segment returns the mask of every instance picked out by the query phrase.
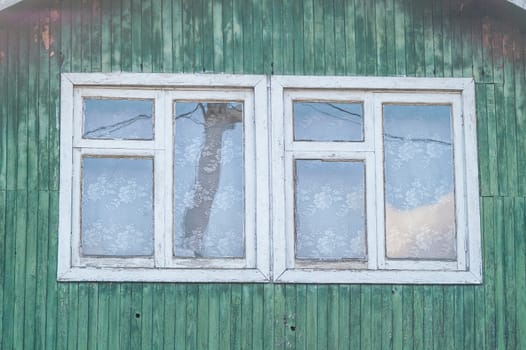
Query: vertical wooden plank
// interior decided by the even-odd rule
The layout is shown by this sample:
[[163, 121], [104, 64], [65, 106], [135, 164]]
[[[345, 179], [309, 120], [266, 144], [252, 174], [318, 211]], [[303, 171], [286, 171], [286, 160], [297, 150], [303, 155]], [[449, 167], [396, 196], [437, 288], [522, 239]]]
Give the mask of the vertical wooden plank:
[[241, 348], [245, 349], [253, 349], [254, 336], [253, 332], [254, 318], [253, 306], [254, 301], [253, 296], [253, 285], [244, 284], [242, 288], [242, 294], [241, 317]]
[[375, 2], [375, 8], [376, 12], [375, 19], [376, 45], [377, 46], [376, 55], [377, 59], [376, 64], [378, 71], [378, 75], [383, 76], [388, 75], [387, 39], [387, 29], [386, 4], [386, 0], [379, 0]]
[[[314, 43], [314, 9], [312, 0], [308, 0], [303, 2], [303, 31], [304, 35], [303, 39], [304, 51], [304, 64], [303, 68], [304, 74], [314, 74], [314, 69], [315, 63], [314, 61], [315, 57], [314, 53], [316, 49]], [[351, 15], [354, 13], [349, 11]], [[351, 30], [348, 31], [352, 32]]]
[[296, 285], [285, 285], [285, 301], [284, 320], [283, 324], [285, 336], [284, 340], [285, 344], [285, 348], [297, 348], [296, 345], [297, 336], [295, 331], [296, 327], [297, 312], [296, 309], [297, 300], [296, 297]]
[[173, 32], [172, 36], [173, 62], [173, 72], [183, 72], [184, 63], [183, 40], [183, 31], [184, 19], [182, 5], [181, 0], [173, 0], [172, 5], [172, 27]]
[[281, 54], [283, 58], [283, 74], [293, 74], [294, 70], [294, 46], [293, 42], [295, 38], [293, 36], [294, 24], [295, 20], [292, 15], [292, 2], [283, 2], [282, 9], [282, 18], [283, 16], [282, 25], [284, 29], [282, 39], [282, 50]]
[[444, 345], [446, 349], [454, 349], [455, 341], [454, 335], [455, 333], [455, 315], [454, 311], [455, 303], [455, 295], [454, 290], [451, 286], [447, 286], [444, 291], [444, 332], [445, 334]]
[[493, 71], [493, 65], [492, 42], [493, 30], [489, 17], [484, 17], [481, 21], [481, 32], [482, 40], [481, 38], [482, 50], [482, 58], [483, 70], [485, 81], [490, 82], [494, 82]]
[[274, 294], [273, 298], [274, 304], [274, 339], [273, 348], [281, 349], [286, 347], [286, 338], [285, 329], [287, 321], [287, 318], [285, 306], [285, 286], [281, 284], [275, 284], [274, 287]]
[[[151, 42], [154, 40], [152, 32], [152, 15], [151, 0], [141, 0], [140, 3], [140, 7], [138, 15], [139, 16], [138, 21], [140, 20], [141, 25], [140, 29], [140, 38], [139, 36], [140, 45], [141, 72], [152, 72], [152, 61], [153, 51], [160, 49], [160, 46], [155, 47], [153, 46], [154, 42]], [[158, 41], [155, 44], [159, 45]]]
[[487, 99], [486, 98], [486, 84], [476, 84], [476, 111], [478, 120], [477, 121], [477, 130], [479, 162], [480, 182], [480, 191], [482, 196], [486, 196], [490, 194], [490, 179], [489, 177], [490, 169], [488, 130], [488, 114], [486, 108]]
[[[4, 328], [3, 326], [4, 318], [4, 282], [3, 276], [5, 275], [5, 267], [6, 263], [5, 259], [6, 253], [5, 249], [6, 229], [6, 191], [0, 189], [0, 274], [0, 332], [3, 332]], [[2, 341], [0, 339], [0, 345], [2, 345]]]
[[[273, 74], [284, 74], [283, 65], [283, 35], [285, 31], [282, 20], [283, 2], [278, 0], [272, 0], [272, 54]], [[319, 33], [323, 33], [321, 29]]]
[[213, 11], [213, 1], [204, 1], [203, 6], [203, 27], [202, 31], [203, 49], [203, 65], [202, 69], [204, 73], [206, 71], [210, 72], [214, 71], [214, 27], [213, 20], [214, 16]]
[[[526, 324], [526, 293], [523, 292], [526, 290], [526, 240], [524, 234], [526, 228], [525, 217], [525, 212], [526, 208], [525, 203], [525, 198], [517, 198], [514, 209], [514, 214], [516, 222], [515, 245], [515, 253], [516, 259], [515, 270], [516, 290], [518, 291], [516, 294], [516, 330], [523, 328]], [[519, 330], [517, 333], [517, 342], [516, 347], [519, 349], [526, 348], [526, 340]]]
[[[213, 27], [212, 35], [213, 43], [213, 70], [216, 72], [220, 72], [224, 70], [224, 66], [223, 61], [224, 61], [223, 42], [223, 17], [222, 13], [223, 9], [223, 5], [222, 0], [213, 0], [212, 7], [213, 5], [213, 19], [212, 17]], [[257, 4], [261, 4], [261, 2], [257, 2]]]
[[141, 283], [131, 285], [131, 304], [130, 302], [132, 313], [131, 317], [130, 336], [130, 349], [142, 349], [142, 320], [143, 316], [142, 303], [142, 297], [143, 287], [142, 283]]
[[474, 72], [473, 69], [473, 48], [471, 44], [467, 44], [472, 42], [472, 24], [474, 19], [467, 16], [462, 16], [461, 24], [462, 32], [461, 30], [462, 50], [462, 71], [463, 77], [473, 77]]
[[264, 350], [264, 320], [266, 316], [264, 313], [264, 286], [261, 284], [256, 284], [253, 289], [253, 295], [252, 318], [253, 323], [252, 326], [252, 332], [253, 350]]
[[231, 325], [230, 329], [231, 345], [231, 349], [241, 349], [241, 330], [242, 312], [241, 308], [242, 298], [242, 287], [237, 284], [231, 287]]
[[121, 284], [109, 284], [107, 292], [108, 292], [108, 327], [108, 349], [119, 349], [119, 340], [120, 323], [128, 319], [122, 319], [119, 312], [121, 295]]
[[367, 285], [361, 287], [360, 304], [361, 315], [360, 319], [361, 327], [361, 332], [360, 336], [361, 340], [361, 349], [372, 349], [372, 317], [371, 292], [371, 286]]
[[[175, 349], [175, 340], [177, 335], [175, 327], [176, 323], [176, 319], [179, 314], [176, 305], [177, 301], [176, 294], [176, 289], [174, 285], [166, 285], [164, 289], [164, 302], [163, 306], [164, 310], [164, 349]], [[220, 344], [217, 341], [216, 344]]]
[[433, 2], [432, 5], [432, 26], [433, 30], [434, 64], [434, 76], [439, 77], [444, 77], [444, 66], [445, 56], [444, 43], [443, 20], [444, 14], [443, 16], [444, 7], [441, 3]]
[[424, 48], [424, 72], [426, 77], [435, 77], [435, 65], [434, 58], [435, 60], [434, 43], [433, 20], [433, 13], [432, 4], [423, 6], [422, 17], [423, 32]]
[[385, 9], [384, 13], [385, 21], [385, 46], [386, 58], [386, 75], [391, 76], [396, 75], [396, 36], [395, 13], [395, 6], [394, 4], [395, 0], [385, 0]]
[[3, 349], [8, 349], [13, 348], [14, 328], [14, 323], [12, 319], [14, 315], [15, 286], [15, 238], [12, 232], [15, 232], [16, 222], [15, 218], [16, 214], [16, 203], [17, 197], [15, 191], [7, 191], [5, 205], [3, 209], [5, 213], [5, 224], [3, 228], [4, 250], [4, 268], [2, 277], [3, 279], [3, 295], [2, 320], [2, 335], [1, 344]]
[[15, 235], [15, 244], [14, 248], [16, 253], [14, 258], [15, 268], [14, 273], [15, 275], [13, 287], [15, 291], [14, 304], [14, 313], [12, 319], [14, 329], [13, 340], [13, 348], [24, 348], [24, 308], [25, 300], [24, 296], [25, 284], [25, 268], [26, 270], [25, 257], [26, 239], [28, 214], [27, 210], [28, 200], [26, 191], [17, 191], [16, 208], [16, 219], [15, 230], [11, 233]]
[[121, 58], [121, 64], [120, 64], [122, 71], [128, 72], [132, 71], [132, 9], [132, 0], [121, 0], [121, 36], [122, 42], [120, 60]]
[[69, 304], [68, 285], [58, 285], [58, 293], [57, 291], [58, 303], [57, 302], [58, 309], [57, 314], [58, 318], [56, 322], [56, 342], [54, 345], [55, 349], [67, 350], [68, 342], [68, 328], [71, 324], [68, 324], [68, 320], [69, 316], [68, 311], [70, 307]]
[[300, 350], [304, 350], [307, 348], [307, 344], [306, 340], [307, 336], [307, 289], [306, 285], [296, 285], [295, 288], [296, 292], [295, 299], [295, 322], [294, 326], [295, 338], [295, 343], [296, 349]]
[[80, 45], [81, 72], [92, 72], [92, 37], [91, 28], [92, 16], [91, 4], [86, 1], [80, 1], [79, 7], [80, 9]]
[[91, 69], [87, 71], [100, 72], [102, 68], [102, 64], [101, 59], [102, 55], [101, 18], [101, 0], [96, 0], [90, 2], [90, 8], [86, 10], [87, 13], [90, 12], [91, 16], [87, 16], [86, 29], [91, 40], [91, 51], [89, 56], [88, 54], [88, 62], [85, 63], [91, 65]]
[[131, 71], [136, 72], [142, 72], [142, 52], [143, 54], [142, 45], [142, 31], [143, 31], [141, 18], [142, 12], [141, 0], [131, 0], [131, 7], [130, 11], [131, 17], [131, 53]]
[[90, 283], [88, 286], [88, 306], [87, 325], [86, 323], [88, 337], [87, 342], [87, 348], [90, 349], [96, 348], [98, 343], [98, 339], [97, 328], [100, 320], [98, 311], [99, 297], [99, 285], [95, 283]]
[[186, 349], [186, 337], [187, 315], [187, 299], [186, 297], [187, 293], [186, 288], [187, 290], [187, 285], [177, 285], [175, 295], [176, 306], [175, 327], [175, 349]]
[[69, 285], [68, 296], [69, 300], [68, 301], [69, 310], [67, 314], [68, 329], [68, 333], [67, 337], [68, 341], [67, 346], [68, 349], [78, 349], [78, 342], [77, 344], [78, 337], [78, 323], [79, 315], [78, 311], [79, 293], [79, 285], [76, 283], [72, 283]]
[[[505, 161], [508, 188], [506, 194], [509, 195], [516, 195], [518, 192], [518, 183], [517, 154], [516, 146], [517, 144], [517, 128], [515, 110], [515, 83], [514, 64], [513, 60], [514, 56], [514, 39], [509, 33], [504, 36], [504, 54], [506, 58], [504, 65], [504, 110], [506, 121], [506, 132], [505, 144], [507, 157]], [[523, 95], [520, 99], [524, 99]]]
[[78, 349], [88, 349], [88, 325], [89, 303], [89, 285], [86, 283], [80, 283], [78, 289], [78, 322], [77, 339], [77, 343]]
[[497, 170], [497, 174], [498, 194], [503, 196], [509, 194], [508, 178], [506, 166], [507, 166], [508, 153], [506, 136], [507, 124], [508, 120], [507, 120], [505, 112], [504, 88], [503, 84], [495, 84], [495, 100], [496, 122], [497, 150], [497, 156], [496, 160]]
[[349, 348], [350, 340], [350, 304], [351, 290], [349, 285], [340, 285], [338, 289], [339, 297], [338, 296], [339, 303], [338, 307], [339, 311], [338, 330], [339, 337], [337, 338], [338, 346], [334, 349], [342, 350], [346, 350]]
[[0, 30], [0, 90], [6, 92], [1, 94], [0, 95], [0, 190], [5, 190], [7, 182], [7, 144], [8, 104], [8, 68], [8, 32], [5, 30]]
[[361, 349], [361, 330], [362, 326], [361, 317], [361, 305], [360, 301], [361, 293], [361, 285], [351, 285], [350, 310], [349, 318], [350, 320], [350, 349]]
[[198, 285], [192, 284], [187, 286], [186, 293], [186, 349], [197, 349], [197, 325], [198, 289]]
[[264, 65], [262, 73], [267, 74], [273, 74], [273, 61], [272, 56], [273, 52], [272, 29], [272, 0], [262, 0], [262, 23], [263, 27], [262, 34], [263, 56], [263, 63]]
[[111, 71], [117, 72], [122, 70], [121, 63], [121, 56], [123, 45], [122, 35], [121, 18], [123, 14], [122, 7], [122, 1], [110, 1], [111, 5], [110, 27], [111, 63]]
[[[59, 116], [60, 110], [59, 106], [60, 96], [60, 56], [59, 51], [61, 39], [60, 30], [59, 14], [57, 14], [59, 4], [55, 2], [49, 11], [50, 22], [49, 27], [50, 33], [56, 42], [52, 43], [48, 51], [50, 79], [49, 82], [49, 98], [48, 102], [49, 108], [49, 118], [50, 122], [49, 129], [49, 147], [47, 151], [49, 152], [49, 186], [50, 190], [59, 191], [59, 179], [60, 175], [59, 160], [59, 146], [60, 140], [59, 130], [60, 120]], [[56, 266], [56, 258], [54, 263]]]
[[[324, 47], [323, 51], [325, 56], [325, 66], [324, 73], [327, 75], [335, 75], [335, 42], [334, 11], [334, 5], [333, 1], [324, 0], [322, 8], [324, 10], [321, 12], [322, 16], [321, 20], [323, 24], [323, 34]], [[289, 33], [291, 31], [286, 31]]]
[[381, 304], [381, 317], [379, 321], [381, 326], [381, 334], [380, 349], [393, 349], [393, 324], [392, 324], [394, 311], [393, 306], [393, 302], [394, 294], [398, 293], [400, 296], [400, 287], [396, 291], [393, 286], [385, 285], [387, 286], [379, 286], [379, 293], [382, 299]]
[[[218, 349], [231, 349], [231, 285], [220, 285], [219, 296], [220, 309], [219, 310], [219, 317], [221, 328], [219, 343]], [[267, 317], [267, 321], [270, 316], [266, 313]], [[265, 337], [269, 342], [269, 337]]]
[[[46, 347], [55, 344], [56, 338], [55, 331], [57, 327], [57, 291], [58, 285], [56, 281], [57, 261], [56, 263], [57, 239], [56, 235], [50, 234], [48, 240], [48, 250], [47, 255], [49, 258], [47, 262], [48, 266], [47, 285], [46, 325]], [[48, 232], [57, 232], [58, 228], [58, 207], [58, 191], [51, 191], [50, 195], [48, 217], [49, 215], [49, 221]]]
[[38, 221], [37, 218], [39, 193], [35, 191], [28, 192], [28, 199], [27, 210], [28, 214], [27, 221], [27, 234], [25, 252], [25, 263], [26, 267], [25, 271], [24, 322], [24, 347], [34, 349], [36, 345], [35, 338], [35, 327], [36, 291], [37, 253], [37, 248], [36, 244], [37, 240]]
[[[401, 336], [402, 349], [410, 349], [414, 347], [414, 344], [421, 342], [421, 334], [422, 324], [420, 314], [414, 310], [414, 306], [418, 304], [419, 295], [417, 294], [414, 298], [414, 288], [411, 286], [403, 286], [401, 291], [402, 305], [402, 323], [396, 326], [398, 330], [395, 330], [395, 321], [393, 321], [393, 333], [401, 332], [400, 338]], [[398, 340], [395, 344], [400, 343]]]
[[516, 348], [516, 309], [517, 311], [516, 298], [515, 271], [515, 251], [514, 247], [516, 230], [515, 225], [516, 219], [513, 214], [515, 213], [514, 206], [514, 198], [510, 197], [506, 197], [503, 199], [504, 203], [504, 213], [505, 217], [504, 222], [504, 230], [503, 235], [504, 243], [503, 250], [504, 248], [503, 261], [504, 265], [503, 269], [505, 308], [504, 312], [506, 316], [505, 323], [505, 330], [506, 348], [511, 349]]
[[161, 1], [160, 18], [162, 23], [160, 36], [162, 37], [162, 53], [160, 56], [160, 60], [161, 71], [169, 73], [174, 71], [173, 60], [173, 27], [174, 25], [172, 19], [173, 10], [172, 9], [173, 2], [170, 0]]
[[313, 285], [307, 286], [306, 297], [307, 308], [306, 309], [307, 314], [306, 321], [306, 330], [307, 328], [306, 341], [307, 349], [316, 349], [318, 342], [317, 338], [318, 320], [317, 313], [318, 307], [317, 286]]
[[193, 27], [193, 41], [194, 51], [193, 55], [194, 59], [194, 64], [193, 68], [194, 72], [203, 72], [203, 27], [203, 0], [196, 0], [192, 2], [193, 4], [192, 13]]
[[413, 327], [413, 347], [416, 349], [424, 349], [424, 336], [425, 332], [424, 315], [424, 288], [421, 286], [414, 286], [413, 289]]
[[327, 302], [327, 348], [332, 349], [337, 349], [339, 344], [338, 338], [340, 338], [339, 329], [339, 318], [345, 316], [340, 313], [339, 304], [339, 294], [338, 285], [328, 285]]
[[110, 0], [102, 0], [101, 9], [101, 71], [104, 72], [112, 72], [112, 55], [113, 51], [112, 42], [112, 5]]
[[463, 300], [464, 306], [464, 349], [475, 349], [475, 343], [474, 324], [475, 320], [474, 319], [475, 315], [474, 310], [475, 307], [474, 302], [474, 293], [473, 286], [466, 286], [463, 291], [464, 296]]
[[[172, 56], [165, 54], [165, 50], [163, 34], [163, 27], [165, 25], [164, 21], [167, 19], [163, 16], [162, 9], [163, 1], [159, 0], [152, 0], [151, 7], [151, 25], [152, 29], [151, 52], [151, 72], [164, 72], [163, 61], [163, 57]], [[171, 48], [171, 26], [166, 26], [167, 33], [170, 39], [169, 42]], [[171, 15], [171, 8], [168, 13]]]
[[[28, 57], [29, 64], [28, 87], [28, 117], [27, 121], [28, 135], [28, 165], [28, 190], [39, 190], [38, 175], [39, 168], [38, 159], [38, 88], [39, 48], [39, 44], [34, 42], [32, 32], [28, 31], [26, 38], [29, 44], [29, 52]], [[31, 18], [31, 25], [38, 27], [39, 20], [38, 16], [33, 15]], [[36, 244], [36, 238], [32, 241]]]
[[16, 172], [17, 174], [17, 142], [16, 137], [17, 133], [18, 113], [17, 109], [18, 91], [17, 86], [18, 74], [16, 74], [19, 68], [18, 65], [19, 60], [18, 53], [19, 49], [18, 48], [19, 43], [18, 36], [21, 34], [16, 30], [11, 30], [8, 34], [8, 56], [7, 60], [9, 76], [8, 77], [7, 94], [8, 98], [7, 105], [8, 110], [7, 129], [7, 169], [6, 173], [7, 179], [7, 190], [15, 190], [17, 187]]
[[319, 285], [317, 289], [317, 348], [320, 349], [329, 349], [328, 338], [328, 326], [329, 318], [328, 301], [329, 287], [326, 285]]
[[408, 6], [404, 3], [408, 0], [393, 0], [394, 4], [395, 46], [396, 68], [396, 75], [406, 75], [406, 54], [408, 58], [410, 56], [406, 52], [406, 35], [410, 33], [406, 33], [406, 13], [404, 10], [404, 6]]
[[495, 243], [496, 239], [495, 220], [495, 210], [493, 198], [485, 198], [483, 197], [481, 201], [482, 208], [481, 212], [482, 216], [482, 237], [484, 258], [483, 262], [485, 298], [484, 302], [485, 320], [485, 334], [486, 336], [485, 343], [487, 347], [492, 349], [496, 347], [496, 326], [495, 291]]
[[[408, 316], [412, 314], [410, 306], [407, 302], [403, 302], [407, 299], [406, 292], [409, 287], [401, 286], [391, 286], [392, 302], [392, 315], [391, 319], [392, 327], [392, 349], [399, 350], [404, 348], [404, 342], [403, 344], [404, 335], [409, 336], [412, 329], [410, 329], [408, 334], [406, 328], [408, 323]], [[407, 344], [405, 348], [408, 348]]]
[[371, 335], [371, 349], [382, 349], [382, 340], [383, 322], [384, 318], [382, 304], [382, 288], [376, 284], [371, 287]]
[[366, 41], [366, 20], [365, 7], [364, 0], [355, 0], [354, 13], [355, 18], [354, 23], [356, 54], [356, 71], [357, 75], [367, 75], [366, 70], [367, 52], [366, 45], [368, 44]]
[[209, 285], [204, 284], [199, 286], [198, 290], [197, 309], [197, 346], [198, 349], [207, 349], [209, 345], [209, 337], [208, 339], [209, 331]]
[[443, 288], [440, 286], [434, 286], [432, 290], [433, 316], [432, 324], [433, 330], [433, 349], [439, 350], [445, 348], [444, 340], [446, 335], [444, 332], [444, 309]]
[[121, 284], [120, 288], [119, 319], [120, 319], [119, 326], [119, 341], [120, 349], [131, 349], [131, 324], [134, 318], [135, 318], [135, 314], [132, 303], [132, 289], [130, 284]]
[[[304, 74], [304, 20], [303, 15], [304, 13], [303, 2], [293, 2], [292, 7], [292, 13], [291, 15], [294, 20], [293, 23], [292, 35], [293, 41], [292, 45], [293, 51], [294, 68], [293, 70], [294, 74]], [[340, 17], [337, 35], [338, 35], [340, 54], [343, 54], [340, 58], [340, 70], [344, 73], [345, 57], [344, 20], [343, 19], [343, 5], [341, 4], [342, 0], [336, 0], [339, 2], [340, 6], [339, 10], [342, 12], [338, 13]], [[258, 54], [255, 50], [254, 55]]]
[[[43, 49], [40, 41], [38, 41], [39, 51], [39, 68], [38, 91], [38, 177], [39, 189], [46, 190], [50, 189], [50, 169], [49, 134], [49, 122], [50, 118], [48, 105], [49, 97], [49, 85], [50, 75], [49, 56], [45, 50]], [[46, 17], [41, 12], [40, 17], [40, 30], [42, 30], [45, 22], [46, 22]], [[75, 64], [72, 69], [76, 68], [80, 69], [80, 64]]]
[[232, 73], [234, 70], [234, 61], [233, 26], [233, 7], [232, 0], [223, 0], [222, 14], [223, 34], [223, 68], [225, 73]]
[[495, 85], [486, 85], [487, 92], [486, 95], [488, 134], [489, 163], [489, 171], [488, 175], [489, 179], [489, 193], [493, 195], [497, 195], [499, 191], [498, 184], [498, 157], [497, 124], [496, 101]]
[[106, 349], [110, 350], [108, 344], [110, 323], [109, 322], [109, 298], [110, 300], [109, 291], [109, 283], [103, 283], [98, 285], [98, 301], [97, 310], [92, 310], [98, 314], [98, 320], [96, 328], [97, 342], [97, 349]]
[[182, 20], [183, 26], [182, 33], [183, 63], [182, 67], [184, 72], [193, 72], [195, 67], [193, 59], [194, 50], [193, 47], [194, 42], [193, 37], [193, 19], [191, 3], [190, 1], [182, 1]]
[[[519, 39], [515, 48], [515, 94], [516, 98], [515, 103], [515, 111], [516, 117], [517, 135], [526, 135], [526, 99], [520, 96], [526, 96], [526, 75], [525, 71], [526, 59], [526, 38], [521, 41]], [[517, 167], [519, 171], [518, 178], [518, 193], [521, 197], [526, 195], [526, 177], [523, 172], [526, 167], [526, 153], [520, 150], [526, 149], [526, 138], [518, 136], [516, 141], [517, 153]]]
[[472, 41], [471, 41], [473, 60], [472, 64], [473, 68], [473, 77], [477, 82], [481, 82], [486, 81], [486, 76], [484, 72], [484, 66], [482, 54], [483, 54], [482, 43], [482, 18], [474, 18], [472, 22]]
[[242, 31], [243, 35], [242, 38], [243, 66], [243, 70], [242, 70], [244, 74], [254, 74], [254, 36], [254, 24], [255, 26], [253, 15], [253, 1], [244, 1], [242, 9]]
[[506, 345], [505, 334], [506, 316], [504, 282], [504, 264], [503, 257], [506, 253], [504, 249], [505, 222], [507, 217], [504, 211], [504, 204], [502, 198], [497, 198], [495, 212], [495, 231], [496, 235], [495, 246], [495, 278], [496, 322], [496, 344], [498, 349], [505, 349]]
[[8, 135], [14, 137], [17, 144], [16, 181], [16, 188], [19, 190], [27, 189], [27, 175], [28, 143], [28, 132], [27, 128], [28, 118], [28, 90], [27, 92], [29, 66], [28, 62], [29, 48], [29, 40], [25, 39], [30, 35], [22, 28], [20, 28], [18, 38], [18, 67], [16, 72], [17, 76], [17, 84], [15, 88], [17, 89], [17, 134]]
[[153, 313], [152, 307], [153, 301], [153, 284], [149, 283], [144, 283], [141, 290], [142, 294], [141, 319], [141, 348], [143, 349], [152, 348], [152, 335]]
[[164, 345], [164, 339], [166, 338], [173, 337], [173, 331], [167, 334], [164, 332], [165, 312], [165, 287], [161, 284], [157, 283], [153, 285], [152, 300], [152, 338], [151, 345], [152, 349], [162, 349]]
[[442, 26], [443, 48], [443, 54], [444, 76], [449, 77], [453, 76], [453, 55], [452, 51], [453, 41], [453, 29], [451, 17], [451, 12], [450, 7], [448, 2], [445, 6], [441, 7], [442, 13]]
[[49, 221], [49, 193], [46, 191], [39, 191], [38, 210], [37, 249], [37, 286], [35, 314], [36, 321], [35, 336], [35, 349], [45, 349], [46, 337], [46, 299], [47, 293], [46, 284], [48, 272], [48, 251]]
[[376, 63], [377, 61], [376, 57], [377, 53], [376, 32], [375, 27], [375, 12], [374, 1], [365, 1], [365, 13], [366, 19], [365, 23], [366, 27], [365, 34], [366, 32], [366, 44], [365, 48], [366, 58], [365, 56], [366, 64], [366, 74], [373, 76], [377, 74], [377, 67]]
[[421, 77], [425, 76], [426, 59], [425, 52], [426, 52], [424, 32], [425, 28], [423, 20], [424, 20], [424, 14], [425, 4], [421, 1], [417, 0], [413, 0], [412, 6], [413, 6], [412, 16], [415, 51], [414, 64], [414, 76]]
[[208, 348], [219, 348], [220, 340], [220, 334], [223, 329], [220, 319], [220, 289], [217, 284], [213, 284], [209, 286], [208, 311], [208, 332], [207, 336], [208, 340]]
[[434, 334], [433, 321], [434, 317], [433, 312], [432, 286], [423, 286], [423, 309], [422, 307], [423, 314], [423, 345], [425, 349], [433, 349], [433, 338]]

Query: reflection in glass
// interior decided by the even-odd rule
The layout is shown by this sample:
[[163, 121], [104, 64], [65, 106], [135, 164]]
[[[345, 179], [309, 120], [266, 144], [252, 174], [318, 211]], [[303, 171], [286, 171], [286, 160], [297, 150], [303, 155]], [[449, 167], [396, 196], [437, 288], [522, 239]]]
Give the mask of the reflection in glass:
[[117, 256], [146, 256], [153, 254], [153, 159], [83, 157], [82, 163], [82, 255]]
[[366, 258], [365, 221], [365, 191], [364, 166], [363, 162], [354, 161], [295, 160], [295, 218], [296, 236], [295, 253], [297, 259], [333, 260], [351, 258]]
[[152, 120], [153, 112], [153, 100], [125, 99], [115, 99], [85, 98], [84, 104], [83, 138], [92, 139], [120, 139], [151, 140], [153, 137], [153, 124]]
[[384, 105], [384, 139], [386, 246], [387, 257], [392, 258], [437, 259], [454, 260], [456, 255], [453, 154], [451, 115], [451, 107], [438, 105]]
[[243, 173], [243, 103], [176, 102], [174, 173], [174, 193], [175, 257], [200, 257], [211, 258], [244, 257], [244, 196]]
[[293, 102], [294, 134], [294, 141], [363, 141], [363, 107], [361, 103], [314, 102]]

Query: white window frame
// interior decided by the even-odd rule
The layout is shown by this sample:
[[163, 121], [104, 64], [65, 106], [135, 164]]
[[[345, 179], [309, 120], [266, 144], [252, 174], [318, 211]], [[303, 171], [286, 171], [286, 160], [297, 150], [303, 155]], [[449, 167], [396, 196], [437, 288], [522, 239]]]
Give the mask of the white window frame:
[[[265, 76], [153, 74], [111, 73], [63, 73], [61, 84], [61, 115], [59, 251], [57, 277], [59, 281], [141, 281], [164, 282], [260, 282], [268, 281], [270, 276], [268, 159], [267, 80]], [[175, 100], [184, 101], [242, 101], [244, 105], [243, 127], [245, 212], [244, 228], [245, 254], [244, 258], [207, 259], [175, 258], [173, 252], [174, 243], [173, 226], [173, 189], [174, 183], [173, 164], [174, 126], [172, 121]], [[94, 257], [81, 255], [80, 221], [81, 209], [81, 164], [83, 156], [100, 156], [147, 157], [153, 159], [154, 207], [154, 253], [152, 257]], [[83, 101], [85, 97], [145, 99], [154, 99], [154, 140], [122, 140], [82, 139], [83, 115]]]
[[[292, 76], [273, 76], [271, 81], [272, 173], [273, 235], [273, 273], [275, 282], [288, 283], [408, 283], [412, 284], [431, 283], [435, 284], [482, 283], [480, 236], [480, 223], [474, 83], [473, 79], [455, 78], [314, 77]], [[457, 261], [405, 259], [388, 260], [385, 254], [383, 130], [383, 103], [410, 104], [446, 104], [452, 107], [454, 155]], [[294, 259], [294, 186], [293, 165], [294, 159], [364, 160], [366, 184], [367, 262], [363, 263], [346, 260], [338, 261], [315, 261], [307, 262]], [[293, 101], [313, 102], [328, 101], [362, 102], [364, 114], [364, 142], [333, 142], [293, 141], [292, 105]]]
[[[461, 78], [342, 77], [231, 75], [203, 74], [63, 73], [61, 85], [60, 200], [58, 270], [58, 281], [222, 282], [331, 283], [458, 284], [474, 284], [482, 282], [479, 197], [474, 80]], [[246, 256], [242, 259], [215, 259], [173, 258], [173, 162], [174, 128], [172, 124], [173, 100], [192, 101], [244, 101], [245, 217]], [[456, 224], [458, 231], [457, 244], [458, 262], [385, 259], [384, 222], [383, 163], [382, 104], [390, 102], [414, 104], [438, 103], [451, 105], [453, 111]], [[82, 257], [80, 253], [80, 205], [81, 159], [83, 155], [149, 157], [154, 159], [154, 254], [152, 258]], [[364, 162], [367, 233], [367, 261], [296, 261], [294, 254], [294, 198], [293, 163], [295, 159], [354, 160]], [[155, 99], [154, 140], [116, 140], [82, 139], [82, 97], [95, 97]], [[364, 115], [363, 142], [327, 142], [293, 141], [292, 104], [294, 100], [311, 101], [362, 102]]]

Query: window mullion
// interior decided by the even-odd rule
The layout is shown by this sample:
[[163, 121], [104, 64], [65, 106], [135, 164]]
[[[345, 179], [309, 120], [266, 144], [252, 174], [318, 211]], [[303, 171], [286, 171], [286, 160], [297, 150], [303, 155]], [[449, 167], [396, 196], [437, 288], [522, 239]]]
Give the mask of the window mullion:
[[384, 186], [384, 164], [383, 135], [383, 119], [382, 100], [378, 94], [373, 94], [373, 105], [374, 133], [375, 165], [376, 178], [375, 189], [375, 198], [376, 232], [369, 231], [371, 236], [376, 234], [376, 247], [370, 247], [375, 250], [377, 260], [374, 268], [383, 269], [385, 268], [385, 209]]

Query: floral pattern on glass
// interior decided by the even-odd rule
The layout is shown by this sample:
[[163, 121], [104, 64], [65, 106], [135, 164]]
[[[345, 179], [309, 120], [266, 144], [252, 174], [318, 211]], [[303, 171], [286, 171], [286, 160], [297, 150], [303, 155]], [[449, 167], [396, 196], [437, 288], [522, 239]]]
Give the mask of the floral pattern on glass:
[[453, 154], [451, 115], [451, 107], [446, 105], [397, 105], [385, 104], [384, 109], [384, 145], [385, 191], [386, 253], [388, 258], [451, 260], [456, 259], [456, 245]]
[[89, 98], [84, 98], [83, 138], [90, 139], [108, 139], [149, 140], [153, 139], [153, 100], [129, 99]]
[[361, 103], [321, 102], [303, 102], [295, 101], [293, 105], [294, 131], [294, 141], [363, 141], [363, 107]]
[[81, 213], [82, 221], [82, 254], [86, 256], [152, 256], [153, 249], [153, 160], [140, 158], [121, 158], [83, 157], [82, 164], [82, 209]]
[[297, 259], [326, 260], [355, 259], [366, 259], [365, 216], [365, 170], [364, 163], [360, 161], [333, 161], [311, 160], [295, 160], [295, 225], [296, 231], [295, 254]]
[[176, 102], [174, 166], [174, 215], [175, 237], [174, 252], [176, 257], [230, 258], [240, 258], [244, 256], [244, 222], [243, 137], [243, 104], [236, 102]]

